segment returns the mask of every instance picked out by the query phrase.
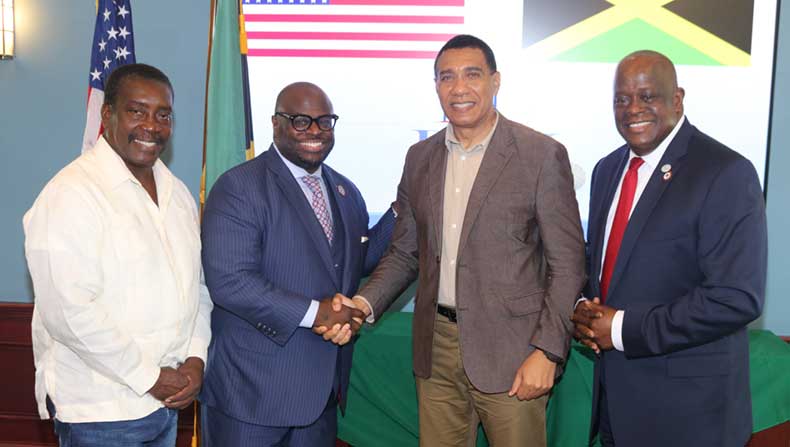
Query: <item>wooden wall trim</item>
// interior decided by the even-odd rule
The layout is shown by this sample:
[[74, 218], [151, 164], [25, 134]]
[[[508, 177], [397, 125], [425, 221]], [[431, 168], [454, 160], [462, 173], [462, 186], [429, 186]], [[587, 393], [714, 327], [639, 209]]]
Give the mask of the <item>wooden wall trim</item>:
[[[31, 327], [33, 304], [27, 303], [0, 303], [0, 366], [0, 390], [3, 390], [0, 400], [0, 447], [32, 447], [57, 446], [57, 440], [54, 434], [51, 422], [39, 419], [34, 393], [35, 370], [33, 360]], [[179, 412], [177, 447], [190, 447], [193, 427], [193, 406]]]

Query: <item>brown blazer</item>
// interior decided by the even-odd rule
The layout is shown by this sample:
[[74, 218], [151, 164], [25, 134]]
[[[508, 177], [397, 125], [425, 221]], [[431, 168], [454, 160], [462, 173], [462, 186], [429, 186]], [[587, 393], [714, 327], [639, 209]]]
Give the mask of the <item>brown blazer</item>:
[[[585, 250], [570, 166], [566, 150], [560, 143], [527, 127], [508, 120], [500, 115], [499, 122], [484, 156], [471, 192], [463, 224], [457, 260], [457, 306], [461, 353], [467, 375], [477, 389], [490, 393], [505, 392], [511, 387], [516, 371], [531, 352], [537, 347], [565, 360], [568, 351], [572, 324], [569, 318], [585, 279]], [[433, 333], [436, 312], [441, 253], [444, 179], [448, 151], [443, 130], [411, 147], [407, 155], [397, 197], [398, 216], [389, 250], [359, 293], [371, 303], [375, 315], [381, 315], [391, 303], [415, 279], [419, 279], [414, 310], [413, 337], [413, 366], [416, 376], [430, 377]]]

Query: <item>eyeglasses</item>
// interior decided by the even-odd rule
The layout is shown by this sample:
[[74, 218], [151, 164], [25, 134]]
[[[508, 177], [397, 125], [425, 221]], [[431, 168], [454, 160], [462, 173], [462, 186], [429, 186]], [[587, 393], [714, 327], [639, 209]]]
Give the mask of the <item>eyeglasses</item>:
[[339, 118], [337, 115], [331, 114], [323, 115], [315, 118], [308, 115], [300, 114], [289, 114], [282, 112], [275, 112], [275, 114], [289, 119], [293, 128], [298, 131], [307, 131], [312, 125], [314, 121], [320, 130], [327, 131], [332, 130]]

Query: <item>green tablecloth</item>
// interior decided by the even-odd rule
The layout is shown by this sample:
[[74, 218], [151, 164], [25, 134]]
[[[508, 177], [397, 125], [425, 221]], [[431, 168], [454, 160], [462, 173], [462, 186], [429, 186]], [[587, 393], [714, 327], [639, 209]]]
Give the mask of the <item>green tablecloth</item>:
[[[418, 445], [418, 426], [415, 384], [411, 364], [411, 334], [412, 314], [405, 312], [387, 313], [377, 326], [364, 329], [356, 344], [346, 415], [338, 417], [340, 438], [356, 447], [402, 447]], [[790, 420], [790, 350], [790, 346], [768, 331], [750, 331], [750, 357], [754, 431], [759, 431]], [[554, 389], [547, 411], [548, 445], [554, 447], [577, 447], [586, 445], [591, 409], [593, 356], [591, 351], [579, 345], [573, 345], [565, 373]], [[487, 446], [485, 439], [480, 435], [477, 446]]]

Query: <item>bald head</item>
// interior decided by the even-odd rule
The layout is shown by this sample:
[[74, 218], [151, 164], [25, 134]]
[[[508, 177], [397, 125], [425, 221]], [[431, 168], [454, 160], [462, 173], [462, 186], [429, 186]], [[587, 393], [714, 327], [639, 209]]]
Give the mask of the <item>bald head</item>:
[[[271, 117], [273, 130], [273, 140], [278, 150], [287, 160], [311, 173], [315, 172], [321, 165], [331, 151], [334, 145], [334, 132], [331, 126], [323, 126], [326, 130], [319, 128], [318, 119], [323, 117], [322, 123], [328, 120], [333, 126], [335, 118], [333, 115], [333, 106], [325, 92], [314, 84], [306, 82], [296, 82], [285, 87], [277, 96], [274, 115]], [[304, 122], [309, 124], [306, 129], [299, 124]], [[296, 115], [305, 115], [300, 118]]]
[[621, 60], [617, 69], [617, 76], [625, 76], [636, 71], [650, 71], [655, 78], [665, 84], [666, 88], [677, 89], [677, 76], [675, 68], [671, 60], [664, 55], [655, 51], [649, 50], [641, 50], [630, 54]]
[[618, 64], [614, 85], [614, 109], [615, 119], [618, 130], [633, 151], [640, 156], [646, 155], [654, 150], [670, 133], [682, 116], [684, 92], [677, 84], [677, 75], [673, 64], [665, 55], [654, 51], [644, 50], [629, 54]]
[[295, 82], [287, 86], [281, 90], [277, 97], [275, 107], [275, 112], [297, 113], [295, 112], [288, 112], [288, 108], [298, 107], [298, 104], [306, 101], [323, 102], [328, 108], [331, 114], [332, 108], [332, 104], [325, 92], [321, 88], [314, 84], [307, 82]]

